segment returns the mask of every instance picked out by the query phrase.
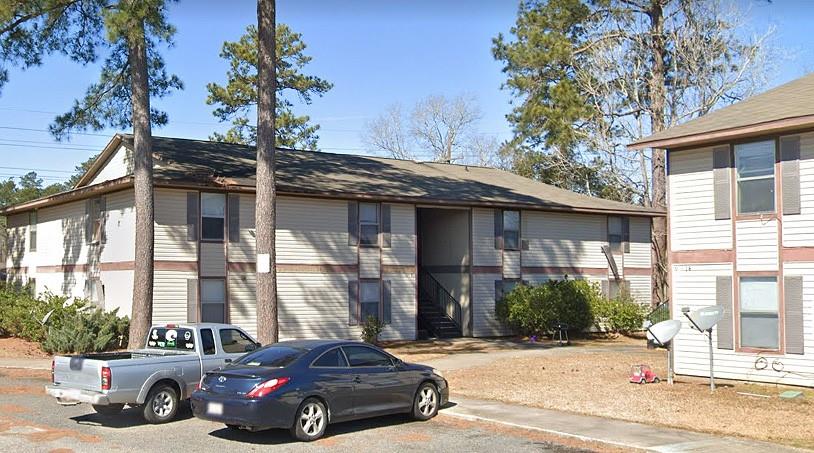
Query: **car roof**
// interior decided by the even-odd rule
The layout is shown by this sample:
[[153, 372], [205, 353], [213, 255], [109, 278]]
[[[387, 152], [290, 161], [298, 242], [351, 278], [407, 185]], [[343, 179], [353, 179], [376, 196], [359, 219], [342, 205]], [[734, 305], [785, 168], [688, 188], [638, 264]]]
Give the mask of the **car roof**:
[[302, 340], [289, 340], [275, 343], [275, 345], [311, 350], [322, 347], [327, 347], [349, 345], [358, 345], [365, 344], [359, 341], [347, 340], [315, 339], [304, 339]]

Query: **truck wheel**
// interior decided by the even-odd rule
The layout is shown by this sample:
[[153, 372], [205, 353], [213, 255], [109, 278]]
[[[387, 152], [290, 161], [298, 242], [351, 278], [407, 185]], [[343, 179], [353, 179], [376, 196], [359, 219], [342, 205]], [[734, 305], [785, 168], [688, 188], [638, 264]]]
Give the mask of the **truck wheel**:
[[150, 391], [143, 406], [143, 415], [146, 421], [152, 424], [159, 424], [168, 422], [174, 418], [178, 410], [179, 400], [177, 392], [171, 385], [165, 384], [155, 385]]
[[120, 413], [124, 408], [124, 404], [111, 404], [109, 405], [92, 405], [93, 409], [99, 414], [104, 415], [116, 415]]

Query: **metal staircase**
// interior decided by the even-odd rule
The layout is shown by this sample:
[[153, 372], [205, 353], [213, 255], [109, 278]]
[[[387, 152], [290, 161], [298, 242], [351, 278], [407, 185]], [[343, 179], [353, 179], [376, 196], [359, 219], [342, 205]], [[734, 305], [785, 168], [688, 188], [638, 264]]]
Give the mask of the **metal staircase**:
[[421, 267], [419, 273], [419, 288], [418, 325], [419, 331], [424, 331], [430, 336], [438, 338], [456, 338], [462, 336], [462, 312], [460, 303], [443, 287], [433, 275]]

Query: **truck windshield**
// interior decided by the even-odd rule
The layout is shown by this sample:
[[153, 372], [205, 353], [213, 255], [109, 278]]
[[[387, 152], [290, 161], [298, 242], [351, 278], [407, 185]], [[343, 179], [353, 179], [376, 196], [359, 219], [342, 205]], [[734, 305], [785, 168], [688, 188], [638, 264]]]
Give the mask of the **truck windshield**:
[[235, 363], [240, 365], [264, 367], [277, 368], [282, 368], [287, 366], [292, 363], [308, 351], [297, 348], [274, 346], [269, 347], [263, 348], [247, 354], [240, 358]]
[[163, 327], [153, 327], [148, 337], [147, 346], [150, 348], [168, 350], [178, 350], [191, 351], [195, 349], [195, 341], [192, 329]]

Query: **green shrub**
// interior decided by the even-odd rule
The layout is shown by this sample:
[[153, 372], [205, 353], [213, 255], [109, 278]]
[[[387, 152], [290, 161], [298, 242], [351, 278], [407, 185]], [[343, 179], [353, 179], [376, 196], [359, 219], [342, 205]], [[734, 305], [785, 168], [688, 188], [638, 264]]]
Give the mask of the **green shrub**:
[[126, 317], [118, 317], [118, 309], [109, 312], [96, 308], [72, 313], [65, 317], [59, 325], [49, 327], [47, 337], [42, 343], [43, 349], [49, 353], [76, 353], [99, 352], [122, 347], [126, 344], [130, 320]]
[[629, 295], [623, 295], [616, 298], [608, 300], [603, 298], [595, 302], [593, 310], [597, 326], [604, 325], [610, 332], [619, 333], [629, 333], [634, 331], [641, 330], [646, 314], [646, 308], [639, 304]]
[[596, 286], [584, 280], [575, 280], [568, 279], [560, 281], [554, 280], [536, 286], [519, 285], [499, 302], [496, 306], [498, 318], [507, 323], [523, 335], [538, 335], [550, 332], [555, 323], [566, 323], [571, 331], [582, 331], [591, 325], [593, 321], [592, 309], [596, 299], [601, 299], [602, 295]]
[[368, 316], [368, 317], [362, 324], [362, 328], [361, 339], [367, 343], [376, 344], [378, 340], [378, 337], [381, 333], [383, 329], [383, 324], [376, 318], [372, 316]]
[[37, 342], [44, 341], [46, 334], [46, 327], [42, 322], [49, 313], [47, 326], [60, 326], [65, 318], [76, 313], [86, 305], [84, 301], [76, 299], [69, 303], [69, 298], [48, 293], [43, 294], [39, 297], [33, 297], [27, 288], [21, 288], [14, 285], [1, 285], [0, 290], [0, 334], [7, 336], [14, 336]]

